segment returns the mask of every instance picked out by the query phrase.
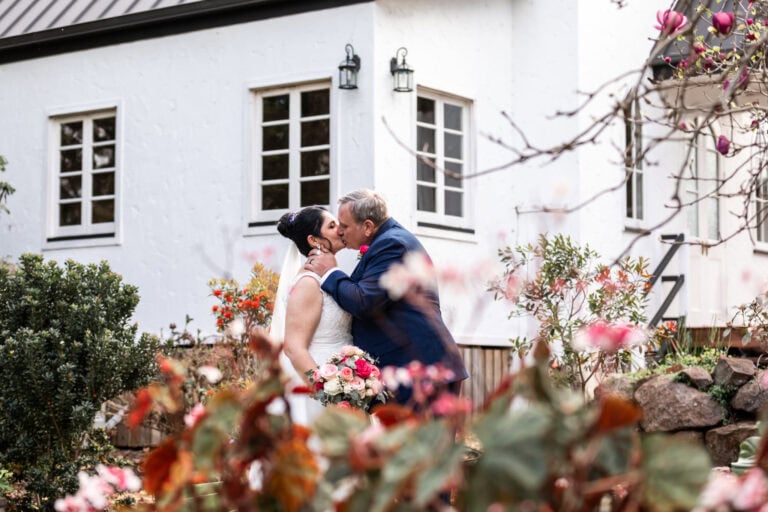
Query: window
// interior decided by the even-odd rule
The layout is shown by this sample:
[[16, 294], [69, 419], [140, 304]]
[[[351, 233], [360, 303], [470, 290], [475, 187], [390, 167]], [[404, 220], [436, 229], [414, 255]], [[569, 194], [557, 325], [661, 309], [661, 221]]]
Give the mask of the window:
[[718, 189], [720, 185], [720, 162], [718, 154], [715, 148], [715, 134], [709, 130], [702, 130], [696, 136], [690, 149], [687, 171], [684, 175], [683, 190], [685, 204], [690, 204], [686, 208], [688, 231], [691, 236], [716, 240], [720, 238], [720, 203], [718, 195]]
[[768, 173], [764, 168], [758, 178], [758, 185], [755, 192], [755, 214], [756, 238], [758, 242], [768, 243]]
[[462, 176], [466, 174], [468, 158], [468, 102], [420, 91], [417, 98], [416, 145], [417, 160], [416, 167], [416, 185], [417, 209], [423, 216], [433, 214], [441, 220], [450, 219], [458, 220], [465, 219], [467, 215], [467, 190]]
[[636, 96], [624, 110], [625, 134], [625, 147], [624, 162], [627, 175], [626, 188], [626, 211], [625, 215], [627, 219], [640, 220], [644, 219], [643, 156], [642, 133], [642, 119], [639, 100]]
[[[256, 173], [258, 185], [253, 195], [254, 211], [264, 218], [276, 218], [286, 210], [292, 210], [312, 204], [330, 205], [331, 175], [331, 139], [330, 88], [326, 85], [315, 84], [290, 88], [261, 91], [256, 94], [256, 112], [257, 126], [256, 141], [257, 169]], [[263, 225], [259, 222], [251, 222], [251, 226]]]
[[117, 207], [117, 194], [118, 152], [116, 113], [112, 111], [52, 118], [52, 175], [53, 181], [51, 190], [52, 206], [50, 214], [52, 226], [50, 242], [75, 239], [110, 237], [114, 236]]

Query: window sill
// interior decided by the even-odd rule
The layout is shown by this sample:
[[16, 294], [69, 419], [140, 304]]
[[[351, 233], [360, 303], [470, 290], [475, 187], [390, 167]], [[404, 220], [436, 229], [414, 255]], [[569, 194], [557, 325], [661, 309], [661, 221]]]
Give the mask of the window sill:
[[101, 247], [106, 246], [118, 246], [123, 243], [115, 233], [105, 233], [107, 234], [89, 235], [85, 235], [55, 236], [47, 238], [44, 243], [42, 249], [44, 251], [49, 251], [74, 248]]
[[471, 228], [461, 227], [425, 221], [417, 221], [415, 226], [414, 233], [419, 236], [471, 243], [477, 244], [477, 239], [475, 230]]
[[753, 248], [753, 254], [756, 254], [768, 256], [768, 243], [758, 242], [757, 241], [755, 245]]
[[626, 233], [637, 234], [650, 235], [651, 231], [644, 227], [638, 224], [624, 224], [624, 232]]

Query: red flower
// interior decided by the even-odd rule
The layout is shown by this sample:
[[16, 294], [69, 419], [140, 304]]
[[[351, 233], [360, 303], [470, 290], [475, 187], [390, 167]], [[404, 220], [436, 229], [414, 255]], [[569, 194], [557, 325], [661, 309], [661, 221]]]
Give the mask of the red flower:
[[370, 246], [368, 245], [361, 245], [359, 250], [358, 259], [362, 258], [363, 255], [368, 251]]
[[217, 289], [213, 291], [214, 296], [218, 297], [221, 296], [222, 292], [220, 289]]
[[218, 305], [214, 305], [213, 307], [212, 305], [212, 312], [214, 312], [214, 313], [218, 311], [219, 307]]
[[368, 378], [371, 374], [372, 370], [372, 365], [363, 359], [357, 359], [355, 363], [357, 374], [360, 377], [364, 379]]

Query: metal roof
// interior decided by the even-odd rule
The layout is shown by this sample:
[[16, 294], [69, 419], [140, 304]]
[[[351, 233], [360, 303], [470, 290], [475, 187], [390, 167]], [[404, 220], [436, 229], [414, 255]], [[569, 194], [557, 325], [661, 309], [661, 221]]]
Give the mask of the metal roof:
[[0, 0], [0, 38], [11, 37], [83, 23], [103, 20], [109, 18], [149, 11], [185, 4], [199, 2], [204, 0]]

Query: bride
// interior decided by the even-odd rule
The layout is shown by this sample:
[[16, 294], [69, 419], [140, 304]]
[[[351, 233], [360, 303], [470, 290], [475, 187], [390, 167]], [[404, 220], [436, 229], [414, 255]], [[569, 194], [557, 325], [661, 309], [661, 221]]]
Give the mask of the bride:
[[[351, 325], [351, 315], [340, 308], [330, 295], [320, 289], [320, 277], [313, 273], [302, 271], [303, 262], [301, 255], [306, 257], [311, 249], [323, 249], [334, 254], [345, 247], [337, 231], [337, 220], [324, 208], [317, 206], [308, 206], [297, 211], [284, 214], [277, 223], [278, 232], [293, 242], [286, 255], [280, 277], [270, 335], [277, 341], [283, 341], [282, 366], [291, 377], [294, 385], [307, 385], [305, 372], [325, 363], [333, 353], [338, 352], [342, 346], [352, 344]], [[293, 422], [308, 426], [325, 409], [320, 403], [307, 395], [287, 393]]]

